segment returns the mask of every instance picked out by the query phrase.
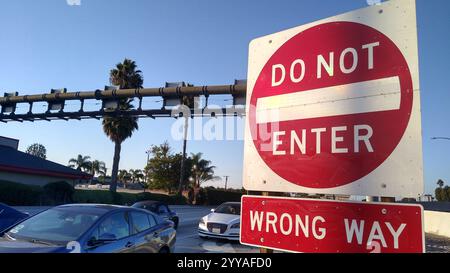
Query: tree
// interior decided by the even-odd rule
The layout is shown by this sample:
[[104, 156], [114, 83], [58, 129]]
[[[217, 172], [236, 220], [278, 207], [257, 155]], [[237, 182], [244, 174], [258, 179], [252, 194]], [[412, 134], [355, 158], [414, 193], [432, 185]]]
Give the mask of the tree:
[[90, 173], [93, 177], [96, 173], [97, 174], [100, 176], [105, 176], [106, 174], [106, 166], [104, 162], [97, 160], [93, 160], [91, 163], [90, 161], [89, 168]]
[[128, 183], [130, 182], [132, 178], [130, 173], [126, 170], [120, 170], [118, 173], [118, 180], [123, 183], [124, 183], [124, 187], [126, 188]]
[[437, 182], [438, 187], [435, 190], [435, 197], [437, 201], [441, 201], [443, 202], [448, 201], [446, 202], [450, 201], [450, 187], [448, 186], [443, 187], [445, 182], [441, 179], [440, 178]]
[[90, 157], [88, 156], [83, 156], [80, 154], [76, 157], [78, 158], [73, 158], [69, 160], [69, 167], [77, 169], [79, 171], [89, 171], [91, 167]]
[[196, 203], [197, 201], [199, 191], [202, 183], [212, 180], [218, 179], [218, 177], [214, 175], [214, 170], [216, 167], [211, 165], [211, 161], [202, 159], [202, 153], [196, 153], [198, 154], [191, 153], [192, 169], [191, 171], [194, 184], [194, 198], [193, 202]]
[[440, 178], [437, 182], [437, 185], [440, 187], [438, 188], [442, 188], [444, 185], [444, 181], [441, 179]]
[[142, 88], [143, 84], [143, 78], [142, 71], [138, 70], [135, 61], [128, 59], [124, 59], [123, 63], [118, 63], [115, 68], [110, 71], [110, 82], [115, 85], [120, 86], [121, 89], [129, 89]]
[[[105, 116], [102, 121], [103, 129], [105, 133], [115, 145], [111, 180], [110, 191], [116, 192], [117, 186], [117, 178], [119, 166], [121, 147], [122, 142], [131, 137], [134, 131], [138, 129], [137, 117], [127, 116]], [[123, 89], [142, 88], [143, 80], [142, 72], [138, 70], [135, 62], [128, 59], [126, 59], [121, 63], [117, 64], [115, 68], [110, 71], [110, 83], [116, 85]], [[119, 101], [119, 109], [122, 111], [128, 111], [134, 108], [130, 99], [124, 99]]]
[[[170, 193], [173, 191], [178, 189], [179, 184], [181, 160], [182, 156], [181, 154], [173, 154], [169, 145], [166, 140], [162, 145], [156, 146], [152, 146], [150, 151], [151, 151], [152, 158], [148, 162], [148, 163], [144, 171], [148, 174], [147, 183], [151, 188], [159, 189], [163, 189]], [[189, 176], [189, 171], [184, 174]]]
[[129, 173], [131, 174], [132, 182], [133, 183], [140, 183], [143, 178], [144, 178], [144, 174], [143, 174], [142, 170], [138, 169], [130, 169]]
[[46, 159], [46, 149], [44, 145], [37, 143], [36, 143], [29, 146], [28, 147], [26, 151], [26, 153], [43, 159]]

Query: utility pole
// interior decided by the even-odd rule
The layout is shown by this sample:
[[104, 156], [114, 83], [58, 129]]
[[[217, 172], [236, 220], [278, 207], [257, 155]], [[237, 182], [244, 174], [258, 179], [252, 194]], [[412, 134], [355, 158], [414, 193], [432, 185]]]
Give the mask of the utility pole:
[[[149, 161], [149, 157], [151, 152], [150, 148], [149, 150], [146, 150], [145, 152], [147, 155], [147, 160], [144, 168], [145, 176], [145, 183], [149, 182], [148, 181], [148, 171], [145, 170], [145, 169], [147, 166]], [[144, 191], [145, 193], [145, 189], [144, 187]]]
[[229, 176], [223, 176], [225, 179], [225, 190], [227, 190], [227, 184]]
[[181, 159], [180, 174], [179, 184], [178, 193], [180, 195], [182, 195], [183, 191], [184, 178], [185, 174], [185, 167], [186, 155], [187, 137], [189, 121], [189, 119], [188, 117], [184, 117], [185, 121], [184, 128], [183, 141], [182, 160]]

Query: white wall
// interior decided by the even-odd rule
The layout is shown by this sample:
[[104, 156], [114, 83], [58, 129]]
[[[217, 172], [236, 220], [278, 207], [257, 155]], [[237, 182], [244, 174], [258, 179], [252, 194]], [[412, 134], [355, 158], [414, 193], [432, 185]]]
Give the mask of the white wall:
[[429, 233], [450, 238], [450, 214], [449, 212], [445, 212], [429, 211], [425, 210], [427, 211], [424, 211], [424, 225], [425, 233]]

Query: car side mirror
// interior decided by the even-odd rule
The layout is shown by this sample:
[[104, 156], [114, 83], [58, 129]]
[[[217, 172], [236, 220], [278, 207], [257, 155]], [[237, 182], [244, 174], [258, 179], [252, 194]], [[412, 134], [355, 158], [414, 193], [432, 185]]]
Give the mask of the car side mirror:
[[111, 242], [116, 240], [116, 236], [114, 234], [108, 233], [105, 233], [98, 237], [98, 239], [94, 237], [92, 237], [87, 243], [89, 247], [96, 247], [103, 244]]

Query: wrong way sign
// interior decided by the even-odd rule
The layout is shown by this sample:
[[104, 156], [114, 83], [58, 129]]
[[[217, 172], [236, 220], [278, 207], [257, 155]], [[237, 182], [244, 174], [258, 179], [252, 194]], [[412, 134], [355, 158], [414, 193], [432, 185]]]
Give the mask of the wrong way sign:
[[277, 33], [253, 40], [250, 44], [249, 59], [247, 106], [244, 157], [244, 186], [247, 190], [392, 196], [416, 196], [423, 193], [421, 129], [415, 2], [411, 0], [397, 0], [355, 11]]
[[384, 203], [373, 203], [345, 202], [325, 200], [248, 196], [243, 196], [241, 203], [241, 225], [240, 240], [242, 244], [295, 252], [336, 253], [417, 253], [425, 251], [423, 227], [423, 208], [419, 205]]

